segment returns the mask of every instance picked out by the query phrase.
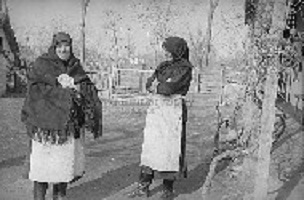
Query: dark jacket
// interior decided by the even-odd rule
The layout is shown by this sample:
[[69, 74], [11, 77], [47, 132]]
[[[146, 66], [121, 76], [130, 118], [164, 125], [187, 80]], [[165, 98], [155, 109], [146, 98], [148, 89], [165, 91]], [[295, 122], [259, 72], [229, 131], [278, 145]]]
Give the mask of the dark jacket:
[[[176, 61], [166, 62], [162, 65], [156, 70], [156, 76], [159, 83], [157, 86], [157, 92], [158, 94], [167, 95], [177, 94], [186, 95], [189, 89], [192, 77], [192, 68], [191, 64], [187, 61], [183, 59]], [[170, 81], [168, 82], [169, 77]]]
[[[147, 88], [151, 87], [153, 81], [154, 81], [156, 78], [159, 83], [157, 86], [157, 92], [158, 94], [167, 95], [177, 94], [186, 95], [189, 89], [192, 78], [192, 65], [187, 61], [183, 59], [182, 60], [174, 61], [166, 61], [160, 64], [155, 71], [153, 75], [149, 78], [148, 78], [146, 86]], [[169, 83], [168, 81], [169, 77], [171, 79]]]
[[22, 122], [45, 129], [60, 130], [65, 128], [69, 119], [70, 109], [71, 111], [74, 93], [71, 89], [62, 87], [57, 81], [57, 77], [62, 73], [73, 74], [76, 80], [86, 76], [77, 59], [73, 57], [65, 67], [64, 63], [60, 59], [49, 53], [41, 56], [35, 61], [32, 69], [28, 73], [28, 91], [22, 111]]
[[[28, 126], [33, 126], [48, 130], [65, 130], [71, 119], [71, 112], [74, 109], [84, 109], [80, 111], [84, 113], [86, 107], [88, 110], [88, 105], [81, 105], [75, 108], [76, 102], [80, 103], [89, 102], [90, 109], [96, 109], [100, 102], [98, 102], [97, 93], [93, 85], [80, 64], [80, 61], [72, 55], [70, 59], [66, 62], [62, 61], [55, 53], [55, 48], [53, 44], [47, 53], [37, 58], [32, 68], [28, 73], [28, 88], [27, 95], [21, 113], [21, 120]], [[75, 83], [80, 83], [88, 86], [82, 86], [80, 93], [87, 99], [79, 100], [79, 93], [71, 89], [62, 87], [57, 81], [57, 77], [63, 73], [67, 74], [74, 78]], [[101, 134], [101, 130], [94, 128], [95, 132], [93, 136], [97, 137]], [[82, 121], [85, 119], [77, 119], [75, 123]], [[91, 126], [97, 126], [93, 122]], [[94, 115], [91, 119], [96, 119]], [[99, 121], [97, 118], [95, 121]], [[97, 113], [96, 111], [92, 113]]]
[[147, 81], [146, 88], [149, 90], [153, 82], [156, 78], [159, 83], [157, 86], [157, 94], [168, 95], [177, 94], [186, 95], [189, 89], [192, 78], [192, 69], [193, 67], [189, 60], [189, 49], [186, 42], [183, 38], [177, 37], [169, 37], [165, 39], [162, 45], [165, 50], [169, 52], [172, 56], [172, 60], [163, 62], [158, 66], [153, 74]]

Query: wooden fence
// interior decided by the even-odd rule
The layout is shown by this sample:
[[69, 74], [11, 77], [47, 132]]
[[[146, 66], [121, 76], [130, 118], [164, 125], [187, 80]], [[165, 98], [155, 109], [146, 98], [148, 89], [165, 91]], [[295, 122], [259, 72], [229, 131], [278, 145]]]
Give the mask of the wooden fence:
[[92, 81], [96, 86], [99, 91], [100, 96], [106, 98], [110, 98], [121, 95], [132, 94], [137, 94], [146, 93], [146, 88], [145, 86], [147, 78], [153, 74], [154, 70], [148, 70], [128, 68], [112, 68], [111, 72], [88, 72], [89, 75]]
[[[136, 95], [146, 94], [146, 84], [147, 78], [151, 76], [154, 70], [148, 70], [129, 68], [112, 68], [111, 73], [105, 72], [99, 72], [89, 73], [92, 81], [96, 86], [99, 91], [100, 96], [104, 98], [113, 98], [121, 96]], [[189, 93], [199, 93], [203, 95], [207, 95], [212, 96], [214, 102], [222, 103], [225, 89], [225, 85], [227, 85], [227, 79], [226, 75], [225, 70], [221, 69], [204, 69], [206, 70], [201, 70], [197, 76], [197, 79], [193, 79]]]

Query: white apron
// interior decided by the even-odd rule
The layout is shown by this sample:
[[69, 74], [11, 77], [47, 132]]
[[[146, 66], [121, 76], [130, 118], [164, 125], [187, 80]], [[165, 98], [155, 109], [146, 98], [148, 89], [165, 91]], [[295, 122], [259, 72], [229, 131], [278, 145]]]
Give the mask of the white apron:
[[84, 172], [85, 158], [84, 151], [81, 139], [75, 139], [71, 136], [66, 143], [62, 145], [41, 143], [34, 140], [32, 140], [32, 148], [30, 158], [30, 166], [29, 179], [33, 181], [54, 183], [65, 182], [69, 182], [73, 180], [77, 176], [81, 176]]
[[182, 95], [176, 95], [167, 97], [160, 95], [154, 95], [150, 97], [152, 101], [147, 111], [146, 121], [146, 125], [144, 131], [144, 141], [142, 145], [141, 164], [142, 165], [148, 166], [154, 170], [163, 171], [179, 171], [179, 165], [181, 153], [181, 144], [182, 122]]

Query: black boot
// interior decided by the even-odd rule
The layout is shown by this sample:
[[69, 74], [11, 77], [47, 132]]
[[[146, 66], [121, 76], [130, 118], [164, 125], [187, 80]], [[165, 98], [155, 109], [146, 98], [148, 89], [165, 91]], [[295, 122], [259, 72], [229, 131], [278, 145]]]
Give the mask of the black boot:
[[149, 187], [151, 185], [153, 178], [153, 172], [150, 168], [144, 167], [142, 167], [139, 178], [140, 180], [137, 187], [136, 186], [135, 190], [130, 193], [129, 193], [128, 197], [132, 198], [145, 196], [148, 197], [150, 196], [150, 192]]
[[161, 195], [161, 199], [166, 200], [172, 200], [174, 199], [173, 186], [174, 180], [170, 180], [164, 179], [163, 182], [163, 194]]
[[129, 198], [141, 197], [145, 197], [144, 196], [148, 198], [150, 195], [150, 191], [149, 189], [150, 183], [146, 182], [147, 183], [138, 183], [138, 186], [130, 193], [128, 195]]

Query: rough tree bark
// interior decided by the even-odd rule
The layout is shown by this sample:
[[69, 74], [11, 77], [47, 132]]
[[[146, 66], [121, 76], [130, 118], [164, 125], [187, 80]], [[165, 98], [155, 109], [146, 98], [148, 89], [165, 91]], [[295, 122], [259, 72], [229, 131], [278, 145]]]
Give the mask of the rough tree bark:
[[263, 200], [267, 198], [268, 187], [269, 169], [271, 159], [270, 154], [271, 149], [272, 145], [272, 134], [274, 130], [275, 116], [275, 102], [277, 91], [277, 78], [276, 71], [273, 66], [272, 69], [269, 70], [266, 81], [265, 96], [263, 102], [262, 114], [261, 121], [262, 121], [261, 128], [261, 132], [259, 138], [258, 160], [257, 169], [257, 173], [255, 179], [254, 200]]
[[278, 44], [281, 39], [282, 31], [284, 27], [284, 20], [281, 19], [282, 13], [282, 8], [284, 8], [284, 0], [261, 0], [258, 5], [257, 28], [260, 28], [261, 33], [260, 38], [261, 45], [266, 42], [266, 45], [261, 48], [260, 54], [267, 53], [263, 55], [265, 59], [261, 67], [266, 69], [266, 77], [264, 95], [262, 107], [261, 128], [258, 140], [259, 147], [258, 150], [258, 163], [257, 163], [254, 192], [254, 200], [267, 200], [268, 187], [269, 171], [271, 159], [272, 138], [272, 134], [274, 130], [275, 116], [275, 102], [277, 95], [277, 87], [278, 81], [277, 72], [280, 64], [277, 53]]

